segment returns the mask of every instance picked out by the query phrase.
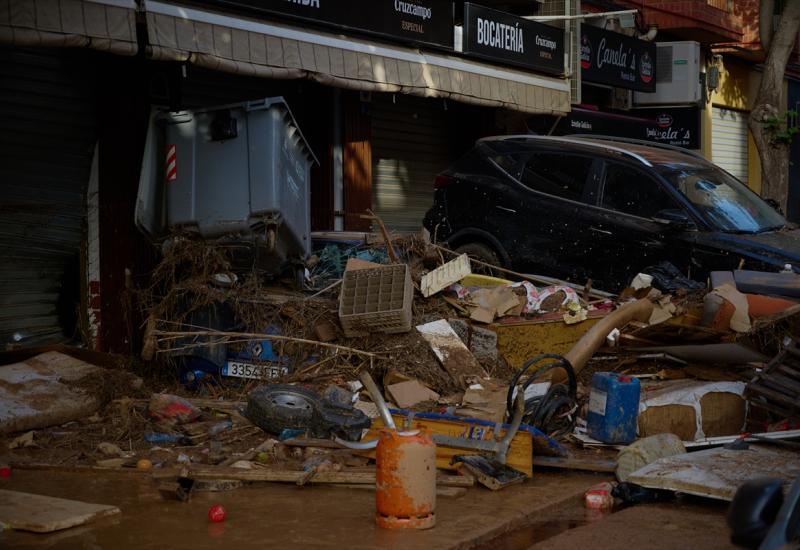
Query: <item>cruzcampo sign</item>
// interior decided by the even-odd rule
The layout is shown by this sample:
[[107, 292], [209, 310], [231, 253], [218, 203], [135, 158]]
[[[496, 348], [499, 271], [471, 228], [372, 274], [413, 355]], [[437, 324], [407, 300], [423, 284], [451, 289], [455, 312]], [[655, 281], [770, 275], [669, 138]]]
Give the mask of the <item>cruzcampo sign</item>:
[[219, 9], [254, 14], [274, 15], [302, 20], [315, 25], [345, 29], [360, 33], [377, 35], [401, 42], [435, 46], [448, 49], [453, 49], [454, 2], [445, 0], [194, 0], [200, 3], [213, 6]]
[[464, 9], [462, 50], [467, 55], [548, 73], [559, 74], [564, 73], [564, 33], [562, 29], [535, 22], [504, 12], [465, 2]]
[[654, 92], [656, 83], [656, 44], [588, 25], [581, 25], [580, 61], [582, 81], [592, 82], [644, 92]]

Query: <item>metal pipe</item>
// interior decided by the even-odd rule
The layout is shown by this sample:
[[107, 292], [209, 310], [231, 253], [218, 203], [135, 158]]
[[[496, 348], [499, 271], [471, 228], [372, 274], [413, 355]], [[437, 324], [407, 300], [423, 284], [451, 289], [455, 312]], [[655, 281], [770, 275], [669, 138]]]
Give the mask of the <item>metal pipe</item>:
[[[338, 444], [344, 447], [355, 450], [371, 450], [376, 448], [378, 443], [379, 439], [375, 439], [367, 442], [355, 442], [344, 440], [335, 435], [334, 441]], [[397, 432], [399, 436], [406, 437], [414, 436], [419, 434], [420, 430], [412, 430], [408, 431]]]
[[396, 425], [379, 389], [370, 374], [365, 370], [360, 373], [359, 378], [362, 383], [369, 393], [373, 401], [376, 406], [385, 426], [388, 428], [396, 431], [397, 429]]
[[496, 460], [502, 464], [506, 464], [507, 455], [510, 444], [519, 429], [525, 409], [525, 402], [524, 391], [518, 391], [515, 403], [515, 412], [511, 423], [503, 438], [499, 443], [496, 455]]
[[341, 91], [338, 87], [333, 89], [333, 121], [332, 128], [333, 136], [332, 159], [332, 181], [334, 193], [333, 199], [334, 219], [334, 231], [340, 231], [344, 230], [344, 189], [343, 166], [343, 135]]

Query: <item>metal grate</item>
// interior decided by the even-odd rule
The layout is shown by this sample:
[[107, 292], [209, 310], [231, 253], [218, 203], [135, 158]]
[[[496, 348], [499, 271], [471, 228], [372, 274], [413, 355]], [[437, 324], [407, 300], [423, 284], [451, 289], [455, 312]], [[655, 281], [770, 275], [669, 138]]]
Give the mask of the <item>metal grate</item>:
[[656, 83], [671, 83], [673, 77], [672, 73], [673, 61], [673, 46], [659, 46], [657, 48], [657, 60], [656, 65], [657, 69], [656, 74]]

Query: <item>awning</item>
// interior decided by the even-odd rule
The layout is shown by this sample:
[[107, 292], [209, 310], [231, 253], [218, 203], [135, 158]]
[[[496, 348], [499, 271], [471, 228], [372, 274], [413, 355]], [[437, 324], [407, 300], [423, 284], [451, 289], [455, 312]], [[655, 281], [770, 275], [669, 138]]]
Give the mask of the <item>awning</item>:
[[135, 0], [0, 0], [0, 43], [18, 46], [84, 47], [123, 55], [135, 55], [137, 51]]
[[468, 103], [505, 108], [527, 113], [546, 114], [566, 114], [570, 109], [569, 81], [491, 65], [457, 57], [347, 38], [337, 35], [215, 13], [161, 2], [146, 1], [149, 54], [154, 59], [188, 62], [211, 69], [238, 74], [286, 79], [308, 78], [327, 85], [356, 90], [405, 93], [425, 97], [447, 98]]

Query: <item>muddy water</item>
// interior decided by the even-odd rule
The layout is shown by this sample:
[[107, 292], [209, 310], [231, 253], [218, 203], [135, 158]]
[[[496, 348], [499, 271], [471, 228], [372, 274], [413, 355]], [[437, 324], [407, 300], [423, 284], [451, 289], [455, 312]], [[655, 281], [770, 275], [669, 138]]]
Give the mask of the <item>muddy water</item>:
[[533, 545], [544, 541], [570, 529], [594, 523], [601, 520], [613, 512], [586, 509], [582, 498], [576, 498], [556, 508], [548, 509], [545, 515], [488, 542], [476, 546], [476, 550], [517, 550], [528, 549]]
[[[370, 510], [373, 497], [372, 491], [278, 485], [258, 488], [245, 488], [223, 493], [195, 493], [189, 503], [162, 500], [149, 477], [134, 474], [122, 475], [112, 479], [84, 474], [68, 475], [16, 471], [11, 482], [2, 484], [2, 488], [118, 506], [122, 511], [120, 515], [52, 534], [38, 534], [6, 531], [0, 534], [0, 549], [36, 547], [74, 549], [131, 549], [142, 550], [174, 548], [198, 549], [227, 547], [240, 549], [259, 548], [281, 544], [286, 547], [303, 548], [313, 546], [351, 546], [345, 542], [348, 534], [342, 527], [351, 525], [354, 537], [359, 525], [372, 527], [372, 518], [363, 514], [364, 510]], [[212, 524], [206, 518], [208, 508], [215, 503], [223, 504], [229, 517], [224, 523]], [[330, 523], [331, 530], [307, 529], [307, 525], [322, 522]], [[312, 492], [317, 498], [307, 498]]]
[[[437, 498], [436, 527], [430, 530], [409, 532], [380, 530], [375, 525], [375, 495], [373, 490], [311, 486], [299, 487], [288, 484], [261, 484], [222, 493], [195, 493], [189, 503], [162, 500], [150, 476], [141, 473], [117, 474], [61, 473], [15, 470], [10, 480], [0, 479], [0, 488], [117, 506], [123, 512], [118, 516], [99, 520], [88, 525], [50, 534], [37, 534], [7, 531], [0, 534], [0, 549], [17, 548], [156, 550], [176, 549], [235, 548], [239, 550], [274, 548], [301, 548], [425, 550], [443, 548], [473, 548], [475, 542], [495, 539], [512, 525], [528, 527], [531, 518], [551, 523], [534, 527], [535, 535], [496, 544], [491, 549], [523, 548], [540, 539], [538, 533], [570, 527], [586, 520], [579, 496], [590, 486], [604, 479], [581, 473], [539, 473], [526, 483], [497, 492], [476, 486], [459, 498]], [[210, 524], [206, 516], [209, 507], [218, 502], [227, 509], [227, 520], [221, 524]]]

